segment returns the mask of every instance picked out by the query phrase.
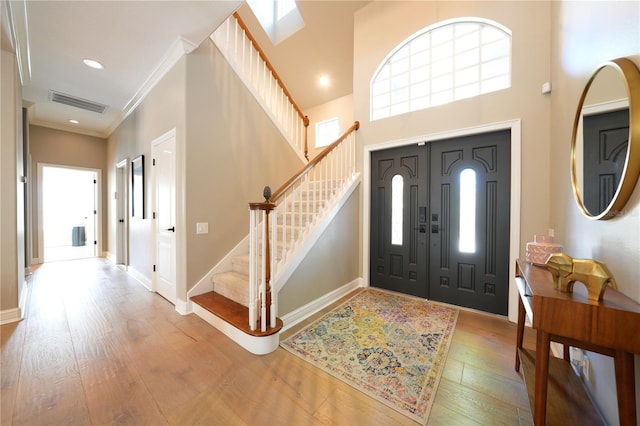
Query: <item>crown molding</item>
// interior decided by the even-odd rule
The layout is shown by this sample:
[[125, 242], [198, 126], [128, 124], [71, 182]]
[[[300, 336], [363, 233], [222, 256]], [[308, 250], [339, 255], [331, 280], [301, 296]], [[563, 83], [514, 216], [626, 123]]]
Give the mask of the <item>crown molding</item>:
[[7, 8], [10, 31], [11, 42], [15, 51], [20, 79], [23, 87], [31, 82], [31, 63], [29, 41], [28, 21], [26, 7], [26, 0], [19, 0], [17, 1], [7, 1], [3, 2]]
[[120, 119], [113, 123], [107, 132], [109, 135], [136, 109], [149, 93], [156, 85], [183, 56], [190, 53], [198, 47], [198, 46], [190, 41], [180, 37], [172, 44], [158, 64], [151, 73], [135, 94], [129, 101], [122, 111]]

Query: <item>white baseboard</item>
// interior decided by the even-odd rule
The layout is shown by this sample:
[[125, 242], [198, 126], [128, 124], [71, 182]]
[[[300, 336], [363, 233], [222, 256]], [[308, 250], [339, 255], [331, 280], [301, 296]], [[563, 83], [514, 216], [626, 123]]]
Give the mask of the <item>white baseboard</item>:
[[284, 331], [290, 328], [340, 299], [354, 290], [365, 286], [362, 278], [358, 278], [350, 282], [301, 307], [281, 317], [284, 324], [282, 331]]
[[186, 302], [180, 299], [176, 299], [175, 308], [175, 309], [179, 314], [183, 315], [187, 315], [191, 313], [192, 313], [191, 303], [190, 302]]
[[140, 272], [135, 269], [134, 267], [129, 266], [127, 273], [130, 275], [139, 282], [146, 288], [150, 291], [154, 291], [152, 289], [152, 281], [146, 276]]
[[22, 287], [20, 293], [20, 298], [18, 302], [18, 307], [4, 310], [0, 311], [0, 325], [20, 321], [24, 319], [24, 312], [26, 312], [26, 306], [30, 289], [27, 281], [26, 280], [22, 282]]
[[23, 319], [22, 309], [18, 308], [13, 308], [9, 309], [0, 311], [0, 325], [2, 325], [10, 323], [17, 322]]

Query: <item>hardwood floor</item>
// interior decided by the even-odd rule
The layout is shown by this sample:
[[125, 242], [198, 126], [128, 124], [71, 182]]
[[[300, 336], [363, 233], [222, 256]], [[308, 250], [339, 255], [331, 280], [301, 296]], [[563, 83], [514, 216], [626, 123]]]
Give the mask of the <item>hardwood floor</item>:
[[[103, 259], [86, 259], [73, 261], [48, 263], [38, 268], [30, 279], [30, 292], [25, 321], [1, 326], [1, 425], [167, 424], [252, 425], [380, 425], [413, 424], [411, 420], [281, 349], [264, 356], [251, 355], [195, 315], [180, 316], [169, 302], [146, 289], [118, 268]], [[520, 376], [514, 371], [515, 325], [501, 318], [461, 310], [428, 425], [509, 425], [532, 424], [525, 386]], [[529, 330], [524, 339], [527, 347], [534, 347], [533, 334]]]

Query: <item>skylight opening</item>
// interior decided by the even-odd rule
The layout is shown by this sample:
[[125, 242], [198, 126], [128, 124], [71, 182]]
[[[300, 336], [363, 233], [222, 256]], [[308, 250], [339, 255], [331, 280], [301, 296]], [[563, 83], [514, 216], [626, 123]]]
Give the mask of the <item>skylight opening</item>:
[[275, 4], [276, 12], [276, 21], [278, 21], [288, 14], [290, 12], [295, 9], [297, 9], [295, 0], [276, 0]]
[[300, 14], [295, 0], [248, 0], [247, 2], [262, 27], [274, 45], [276, 45], [297, 32], [304, 27], [304, 22]]

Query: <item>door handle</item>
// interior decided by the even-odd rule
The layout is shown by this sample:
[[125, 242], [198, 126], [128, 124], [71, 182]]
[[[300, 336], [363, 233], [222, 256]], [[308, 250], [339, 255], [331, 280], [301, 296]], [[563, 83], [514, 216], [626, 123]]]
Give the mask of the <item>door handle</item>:
[[124, 223], [124, 219], [119, 219], [120, 224], [121, 223]]
[[174, 226], [170, 228], [165, 229], [167, 230], [166, 231], [176, 232], [175, 231], [175, 226]]
[[414, 228], [412, 229], [417, 230], [421, 233], [426, 233], [426, 225], [422, 224], [420, 225], [418, 226], [420, 227]]

